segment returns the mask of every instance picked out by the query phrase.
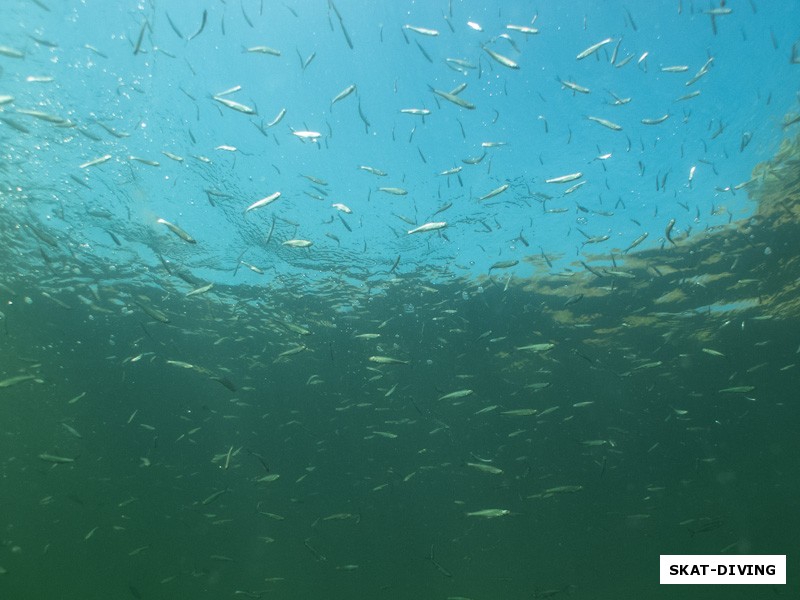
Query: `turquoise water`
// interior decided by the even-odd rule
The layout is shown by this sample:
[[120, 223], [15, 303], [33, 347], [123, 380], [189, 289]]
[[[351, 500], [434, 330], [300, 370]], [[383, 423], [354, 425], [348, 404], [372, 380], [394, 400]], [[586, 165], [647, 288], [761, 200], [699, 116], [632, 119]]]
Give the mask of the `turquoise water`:
[[[0, 284], [0, 515], [0, 591], [4, 598], [465, 598], [473, 599], [773, 597], [796, 587], [796, 411], [792, 395], [797, 386], [796, 234], [789, 219], [798, 173], [790, 151], [767, 173], [754, 170], [797, 133], [798, 2], [536, 4], [299, 2], [123, 3], [6, 0], [0, 32]], [[659, 554], [789, 554], [789, 586], [658, 586]], [[267, 205], [245, 209], [279, 192]]]

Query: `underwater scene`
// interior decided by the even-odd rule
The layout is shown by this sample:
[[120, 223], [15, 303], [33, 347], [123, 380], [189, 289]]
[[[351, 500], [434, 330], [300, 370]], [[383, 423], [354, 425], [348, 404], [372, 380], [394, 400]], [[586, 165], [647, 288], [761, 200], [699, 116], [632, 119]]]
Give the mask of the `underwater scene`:
[[[0, 27], [0, 599], [253, 599], [597, 600], [627, 598], [792, 598], [800, 582], [800, 408], [800, 3], [796, 0], [533, 1], [417, 0], [2, 0]], [[659, 585], [660, 555], [787, 555], [787, 585]]]

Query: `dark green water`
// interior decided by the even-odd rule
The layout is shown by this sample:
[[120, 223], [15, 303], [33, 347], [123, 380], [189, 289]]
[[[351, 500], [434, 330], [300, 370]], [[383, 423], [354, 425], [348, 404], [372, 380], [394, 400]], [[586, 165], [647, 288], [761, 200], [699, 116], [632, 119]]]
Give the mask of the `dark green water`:
[[[136, 287], [96, 274], [98, 298], [82, 283], [68, 289], [19, 272], [3, 292], [2, 373], [38, 377], [0, 390], [3, 521], [0, 583], [5, 598], [214, 598], [235, 597], [294, 598], [428, 598], [515, 599], [538, 598], [771, 598], [789, 591], [767, 586], [658, 586], [658, 555], [704, 553], [789, 554], [790, 587], [796, 586], [797, 513], [789, 509], [797, 495], [797, 323], [767, 305], [733, 312], [685, 309], [749, 296], [746, 279], [757, 271], [761, 287], [791, 280], [786, 261], [765, 265], [760, 244], [733, 252], [747, 268], [717, 281], [714, 255], [743, 236], [730, 230], [693, 248], [646, 252], [628, 270], [637, 277], [582, 278], [583, 299], [564, 307], [577, 282], [552, 276], [530, 283], [495, 275], [492, 282], [425, 285], [423, 278], [404, 276], [367, 289], [282, 287], [276, 280], [257, 290], [215, 288], [205, 295], [184, 298], [189, 286], [165, 273], [154, 273], [162, 289]], [[153, 322], [132, 300], [144, 292], [171, 322]], [[504, 509], [511, 513], [494, 519], [465, 514], [486, 509]], [[368, 361], [377, 354], [409, 362], [384, 366]], [[40, 459], [42, 453], [76, 459], [60, 465]], [[447, 393], [469, 389], [474, 393], [454, 400], [438, 400]], [[516, 349], [538, 343], [554, 344], [546, 352]], [[62, 308], [40, 293], [45, 290], [73, 308]], [[488, 465], [503, 472], [490, 474], [467, 463]], [[665, 302], [665, 294], [678, 290], [685, 299]], [[719, 390], [752, 385], [747, 393]], [[532, 416], [503, 413], [534, 408]], [[362, 333], [380, 333], [377, 339], [354, 338]], [[168, 360], [190, 363], [194, 369], [168, 364]], [[300, 344], [306, 350], [278, 358]], [[235, 392], [210, 377], [225, 378]], [[546, 493], [565, 485], [574, 491]]]

